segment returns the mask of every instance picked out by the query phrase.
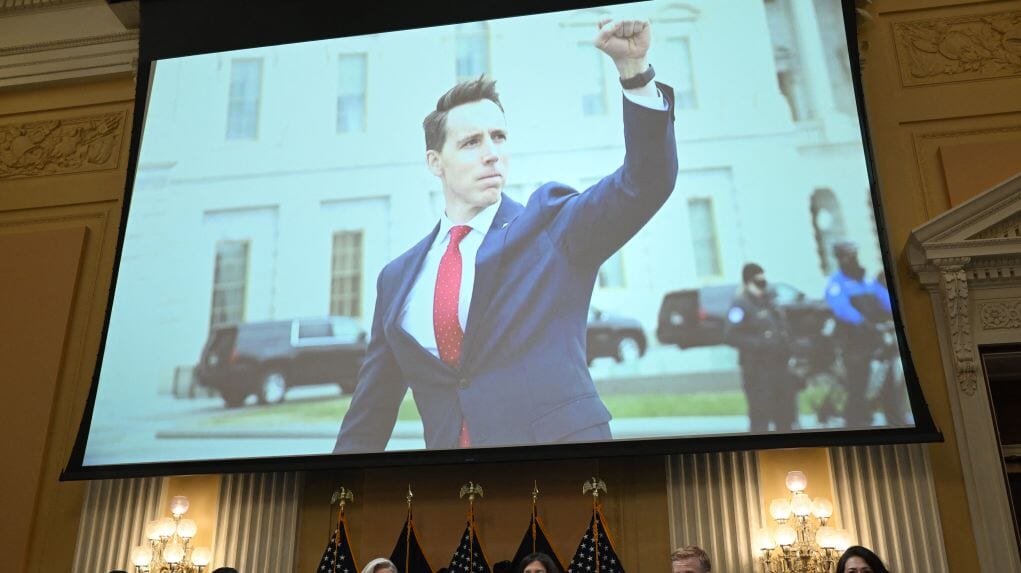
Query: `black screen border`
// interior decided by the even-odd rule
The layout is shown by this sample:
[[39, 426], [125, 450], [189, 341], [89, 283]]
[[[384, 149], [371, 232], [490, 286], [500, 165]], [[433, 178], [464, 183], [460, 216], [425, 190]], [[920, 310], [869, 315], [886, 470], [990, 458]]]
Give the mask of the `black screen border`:
[[788, 433], [740, 434], [622, 440], [598, 443], [554, 444], [450, 450], [421, 450], [340, 455], [284, 456], [85, 466], [84, 459], [100, 378], [136, 172], [153, 63], [161, 59], [230, 50], [427, 27], [623, 3], [587, 0], [518, 0], [501, 4], [474, 2], [449, 2], [418, 5], [403, 12], [378, 3], [365, 2], [351, 5], [317, 0], [294, 0], [284, 3], [264, 0], [145, 0], [140, 3], [140, 43], [132, 130], [123, 207], [102, 333], [92, 380], [80, 427], [68, 462], [60, 477], [61, 481], [176, 475], [440, 465], [576, 458], [659, 455], [704, 452], [939, 442], [944, 440], [931, 415], [906, 340], [877, 175], [863, 94], [854, 0], [841, 0], [850, 67], [881, 254], [894, 310], [893, 316], [915, 428], [805, 430]]

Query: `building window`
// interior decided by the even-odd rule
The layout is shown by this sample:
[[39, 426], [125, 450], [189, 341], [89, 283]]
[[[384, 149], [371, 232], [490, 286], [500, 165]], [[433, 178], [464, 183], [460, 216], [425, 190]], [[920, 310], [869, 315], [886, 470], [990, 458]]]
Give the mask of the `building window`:
[[364, 132], [366, 128], [367, 76], [367, 54], [344, 54], [339, 57], [338, 75], [337, 118], [336, 128], [338, 133]]
[[597, 283], [600, 288], [623, 288], [625, 284], [624, 270], [621, 252], [619, 250], [603, 263], [598, 272]]
[[663, 46], [664, 54], [663, 60], [668, 67], [665, 71], [664, 80], [674, 88], [675, 100], [675, 106], [679, 109], [696, 109], [697, 103], [691, 49], [689, 37], [670, 37], [666, 39]]
[[249, 259], [249, 241], [220, 241], [216, 244], [212, 304], [210, 320], [210, 328], [227, 323], [238, 323], [244, 321]]
[[460, 24], [455, 27], [456, 58], [456, 72], [457, 82], [476, 79], [481, 75], [489, 73], [489, 31], [488, 24], [484, 22]]
[[334, 233], [333, 240], [331, 281], [330, 314], [357, 318], [361, 318], [363, 270], [363, 231], [339, 231]]
[[578, 68], [579, 74], [578, 79], [581, 90], [581, 96], [582, 112], [584, 116], [596, 116], [605, 115], [608, 111], [604, 55], [589, 42], [577, 43]]
[[258, 134], [258, 121], [261, 92], [262, 59], [238, 59], [232, 61], [228, 111], [227, 139], [255, 139]]
[[721, 257], [719, 252], [717, 228], [713, 211], [712, 198], [693, 198], [688, 201], [689, 220], [695, 261], [696, 276], [700, 278], [717, 277], [722, 275]]
[[832, 190], [825, 188], [815, 189], [811, 197], [810, 208], [815, 239], [822, 273], [826, 277], [836, 271], [837, 265], [832, 249], [834, 244], [846, 239], [846, 230], [841, 205]]

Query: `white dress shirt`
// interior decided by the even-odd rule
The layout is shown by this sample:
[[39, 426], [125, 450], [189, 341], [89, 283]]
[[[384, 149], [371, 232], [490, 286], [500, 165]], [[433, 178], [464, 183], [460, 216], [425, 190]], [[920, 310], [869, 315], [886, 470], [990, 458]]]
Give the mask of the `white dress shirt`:
[[[450, 228], [456, 225], [444, 214], [440, 220], [437, 236], [426, 255], [422, 268], [404, 303], [400, 318], [401, 326], [427, 351], [439, 358], [439, 352], [434, 331], [433, 314], [434, 293], [440, 262], [450, 240]], [[474, 287], [477, 252], [502, 202], [502, 197], [496, 203], [487, 207], [466, 223], [472, 229], [459, 244], [462, 261], [462, 272], [459, 296], [458, 317], [462, 330], [465, 330]], [[633, 95], [624, 89], [624, 96], [637, 105], [660, 111], [668, 109], [668, 104], [661, 94], [656, 96]]]

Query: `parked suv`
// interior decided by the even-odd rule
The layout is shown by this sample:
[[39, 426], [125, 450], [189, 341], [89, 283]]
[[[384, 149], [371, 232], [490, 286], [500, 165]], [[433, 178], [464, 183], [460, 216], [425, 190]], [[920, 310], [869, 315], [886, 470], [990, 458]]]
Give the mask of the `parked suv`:
[[[739, 289], [738, 284], [726, 284], [670, 292], [664, 296], [658, 317], [657, 337], [663, 344], [674, 344], [683, 349], [697, 347], [725, 344], [724, 333], [726, 317]], [[829, 369], [835, 358], [835, 348], [831, 335], [836, 322], [825, 300], [808, 299], [803, 292], [786, 283], [770, 283], [777, 305], [783, 309], [787, 318], [795, 357], [808, 371], [819, 371]]]
[[198, 383], [219, 392], [228, 408], [240, 406], [253, 393], [261, 404], [282, 403], [288, 387], [321, 384], [337, 384], [345, 394], [353, 392], [357, 383], [358, 373], [367, 347], [365, 331], [352, 318], [337, 316], [255, 322], [219, 326], [211, 331], [195, 370]]
[[644, 355], [647, 347], [647, 340], [640, 322], [632, 318], [607, 313], [593, 308], [588, 315], [586, 348], [588, 365], [591, 365], [594, 359], [600, 357], [613, 357], [618, 363], [635, 360]]

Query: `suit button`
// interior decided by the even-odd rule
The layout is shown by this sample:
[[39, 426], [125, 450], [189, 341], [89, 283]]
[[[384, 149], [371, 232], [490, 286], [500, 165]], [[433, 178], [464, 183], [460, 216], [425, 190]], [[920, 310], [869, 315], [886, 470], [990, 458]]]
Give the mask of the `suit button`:
[[458, 382], [458, 386], [462, 389], [467, 389], [470, 385], [470, 381], [466, 378], [460, 378]]

